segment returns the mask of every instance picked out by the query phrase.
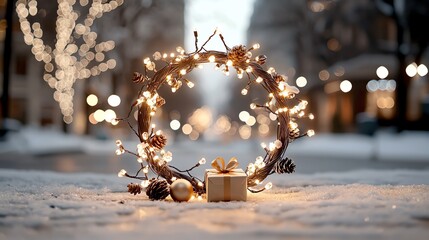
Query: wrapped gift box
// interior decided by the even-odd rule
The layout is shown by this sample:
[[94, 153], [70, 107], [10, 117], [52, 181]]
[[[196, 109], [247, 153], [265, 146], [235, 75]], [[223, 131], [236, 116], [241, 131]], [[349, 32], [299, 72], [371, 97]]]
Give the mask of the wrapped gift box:
[[247, 201], [247, 176], [242, 169], [234, 169], [227, 173], [221, 173], [214, 169], [207, 169], [205, 175], [207, 199], [208, 202], [227, 201]]

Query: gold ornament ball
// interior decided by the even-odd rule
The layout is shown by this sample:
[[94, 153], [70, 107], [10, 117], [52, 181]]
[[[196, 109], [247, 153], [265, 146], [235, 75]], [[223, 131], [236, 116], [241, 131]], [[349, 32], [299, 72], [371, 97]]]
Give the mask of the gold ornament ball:
[[190, 182], [184, 179], [178, 179], [173, 182], [170, 187], [170, 194], [173, 200], [178, 202], [189, 201], [194, 193], [193, 188]]

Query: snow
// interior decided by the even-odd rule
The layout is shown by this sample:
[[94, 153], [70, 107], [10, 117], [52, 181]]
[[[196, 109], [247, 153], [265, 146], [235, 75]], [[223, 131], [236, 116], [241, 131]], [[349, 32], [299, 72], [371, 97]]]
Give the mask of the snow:
[[[395, 161], [422, 162], [429, 162], [429, 132], [408, 131], [398, 134], [380, 131], [373, 137], [355, 134], [318, 134], [310, 139], [306, 138], [298, 140], [292, 143], [288, 149], [288, 155], [295, 157], [308, 158], [331, 158], [360, 160]], [[73, 135], [68, 135], [54, 130], [26, 127], [17, 132], [11, 132], [7, 137], [7, 141], [0, 142], [0, 153], [11, 153], [15, 152], [39, 155], [66, 152], [81, 152], [89, 154], [104, 154], [112, 151], [115, 147], [113, 139], [109, 140], [99, 140], [89, 137], [85, 137]], [[250, 146], [250, 151], [259, 150], [259, 140], [254, 139], [254, 142], [236, 140], [228, 143], [227, 149], [233, 150], [245, 146]], [[179, 141], [175, 143], [170, 138], [169, 140], [174, 143], [167, 145], [168, 148], [180, 148], [189, 145], [189, 141]], [[124, 145], [133, 149], [137, 142], [124, 140]], [[214, 143], [191, 142], [193, 145], [198, 144], [202, 144], [206, 148]], [[264, 141], [272, 141], [272, 139], [265, 139]], [[217, 146], [216, 151], [220, 150]]]
[[429, 234], [429, 170], [404, 170], [386, 171], [364, 170], [336, 173], [299, 174], [273, 176], [274, 189], [258, 194], [249, 194], [248, 202], [210, 203], [196, 200], [186, 203], [174, 203], [168, 197], [167, 201], [149, 201], [144, 194], [135, 196], [126, 193], [126, 185], [131, 180], [116, 177], [111, 174], [100, 174], [78, 173], [69, 174], [39, 171], [28, 171], [0, 169], [0, 239], [174, 239], [283, 239], [287, 238], [314, 239], [426, 239]]

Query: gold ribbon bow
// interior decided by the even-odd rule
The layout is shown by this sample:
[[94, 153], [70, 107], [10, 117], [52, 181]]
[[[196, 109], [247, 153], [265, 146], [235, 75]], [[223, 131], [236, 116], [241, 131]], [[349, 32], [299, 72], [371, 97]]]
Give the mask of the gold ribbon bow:
[[224, 158], [220, 157], [217, 157], [216, 159], [212, 161], [211, 166], [219, 172], [222, 173], [227, 173], [239, 166], [237, 159], [234, 157], [231, 158], [226, 166], [225, 167], [225, 162]]

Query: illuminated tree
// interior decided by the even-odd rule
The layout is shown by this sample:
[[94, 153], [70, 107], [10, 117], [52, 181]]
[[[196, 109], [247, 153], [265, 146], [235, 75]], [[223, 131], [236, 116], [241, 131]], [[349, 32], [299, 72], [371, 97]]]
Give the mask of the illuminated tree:
[[[113, 0], [109, 1], [95, 0], [91, 1], [87, 0], [79, 0], [80, 7], [75, 6], [78, 1], [68, 0], [58, 0], [57, 16], [55, 29], [56, 33], [54, 45], [49, 45], [46, 40], [42, 39], [44, 34], [41, 24], [35, 20], [31, 24], [28, 17], [35, 17], [39, 10], [38, 3], [36, 0], [19, 0], [16, 5], [16, 9], [19, 19], [21, 29], [24, 34], [24, 40], [27, 45], [33, 46], [31, 50], [37, 61], [44, 62], [45, 73], [43, 78], [51, 88], [55, 89], [54, 98], [59, 104], [65, 124], [73, 122], [73, 100], [74, 92], [73, 85], [77, 79], [86, 79], [92, 76], [96, 76], [116, 66], [116, 61], [113, 59], [106, 59], [105, 53], [113, 49], [116, 44], [112, 41], [106, 41], [97, 43], [98, 34], [94, 31], [94, 22], [97, 18], [101, 18], [104, 13], [112, 11], [123, 4], [124, 0]], [[82, 9], [87, 9], [86, 14]]]

